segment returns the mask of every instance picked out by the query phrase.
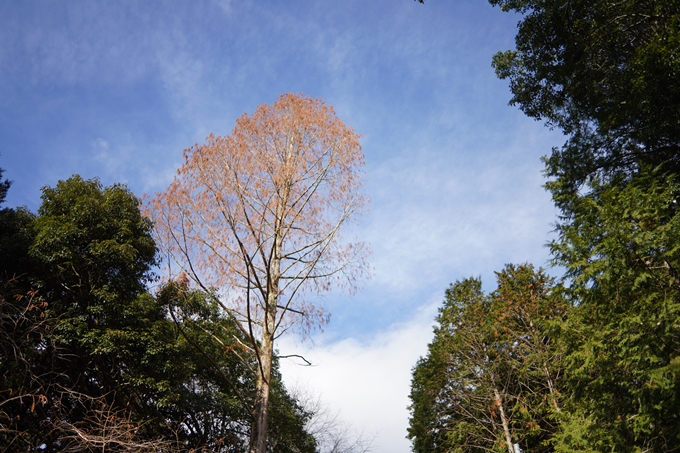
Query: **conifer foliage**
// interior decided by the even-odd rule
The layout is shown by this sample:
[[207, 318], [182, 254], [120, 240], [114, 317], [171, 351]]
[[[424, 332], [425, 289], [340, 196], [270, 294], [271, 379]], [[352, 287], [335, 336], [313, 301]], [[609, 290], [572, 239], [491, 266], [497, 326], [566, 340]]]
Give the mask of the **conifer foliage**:
[[546, 158], [547, 186], [561, 212], [556, 227], [558, 238], [550, 244], [555, 263], [566, 268], [571, 302], [576, 308], [565, 328], [565, 388], [569, 407], [554, 445], [557, 451], [670, 451], [680, 446], [677, 415], [680, 410], [680, 330], [677, 323], [680, 300], [677, 283], [679, 238], [677, 205], [680, 145], [680, 9], [674, 0], [612, 1], [493, 0], [493, 4], [524, 14], [516, 38], [516, 49], [495, 55], [494, 62], [498, 75], [509, 80], [514, 102], [526, 113], [564, 131], [568, 141]]
[[553, 280], [542, 271], [527, 265], [509, 266], [497, 274], [498, 287], [492, 294], [483, 294], [480, 279], [468, 279], [457, 282], [447, 289], [444, 303], [437, 316], [433, 342], [428, 346], [428, 354], [414, 367], [411, 396], [411, 414], [409, 434], [415, 453], [439, 452], [505, 451], [513, 453], [516, 444], [526, 451], [550, 451], [549, 439], [555, 431], [562, 403], [558, 388], [562, 377], [560, 349], [556, 342], [559, 325], [566, 315], [569, 306], [554, 288]]
[[[515, 49], [495, 54], [493, 64], [499, 77], [509, 80], [513, 103], [528, 115], [562, 131], [568, 140], [545, 158], [548, 189], [560, 213], [556, 226], [557, 238], [549, 244], [556, 264], [566, 270], [565, 287], [556, 292], [566, 298], [551, 301], [566, 307], [551, 319], [548, 377], [552, 410], [542, 417], [540, 443], [532, 444], [532, 436], [512, 427], [516, 407], [543, 408], [541, 401], [505, 409], [511, 440], [527, 451], [586, 452], [668, 452], [680, 449], [680, 279], [680, 240], [678, 204], [680, 165], [680, 9], [676, 0], [613, 1], [605, 0], [489, 0], [493, 5], [521, 14]], [[509, 376], [515, 386], [523, 382], [522, 367], [504, 366], [515, 361], [514, 347], [498, 348], [510, 344], [499, 331], [504, 322], [489, 307], [494, 305], [479, 293], [479, 281], [469, 280], [455, 284], [449, 291], [429, 355], [415, 367], [410, 435], [416, 451], [502, 451], [501, 442], [473, 443], [470, 436], [493, 426], [494, 419], [479, 415], [501, 406], [468, 397], [488, 389], [491, 376]], [[465, 351], [474, 345], [466, 336], [480, 340], [478, 349], [503, 352], [485, 362]], [[447, 331], [444, 313], [468, 320]], [[516, 391], [499, 391], [499, 402], [511, 401]], [[470, 370], [476, 380], [462, 380]], [[478, 326], [485, 326], [496, 333], [489, 335]]]

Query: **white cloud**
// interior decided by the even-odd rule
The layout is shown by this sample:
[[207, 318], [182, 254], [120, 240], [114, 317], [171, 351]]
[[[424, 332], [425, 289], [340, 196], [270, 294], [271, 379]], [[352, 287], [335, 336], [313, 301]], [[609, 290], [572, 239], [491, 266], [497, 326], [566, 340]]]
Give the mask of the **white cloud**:
[[95, 152], [94, 157], [99, 160], [104, 162], [106, 164], [110, 163], [109, 146], [108, 142], [102, 138], [97, 138], [96, 140], [92, 141], [91, 146], [94, 152]]
[[312, 345], [298, 345], [293, 339], [285, 337], [277, 344], [281, 354], [301, 354], [313, 363], [312, 367], [296, 365], [291, 358], [282, 360], [281, 367], [285, 383], [290, 388], [306, 388], [321, 396], [334, 410], [340, 411], [340, 418], [368, 437], [376, 435], [373, 444], [375, 453], [405, 453], [410, 451], [410, 445], [407, 439], [408, 413], [411, 371], [419, 357], [426, 353], [427, 345], [432, 338], [432, 326], [438, 303], [430, 303], [423, 306], [409, 322], [392, 325], [389, 329], [375, 333], [368, 341], [360, 341], [353, 338], [346, 338], [335, 343]]

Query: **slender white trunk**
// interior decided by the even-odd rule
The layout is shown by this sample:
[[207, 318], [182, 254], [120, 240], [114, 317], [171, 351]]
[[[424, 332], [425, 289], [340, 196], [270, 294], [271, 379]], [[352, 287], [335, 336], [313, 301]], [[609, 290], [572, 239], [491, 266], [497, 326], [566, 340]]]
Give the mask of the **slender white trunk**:
[[499, 409], [501, 421], [505, 437], [508, 450], [508, 453], [514, 453], [514, 450], [506, 416], [504, 410], [503, 401], [499, 392], [495, 387], [494, 389], [494, 395]]
[[547, 366], [543, 366], [543, 370], [545, 374], [547, 383], [549, 389], [551, 401], [556, 412], [562, 412], [557, 401], [556, 394], [554, 387], [553, 381]]

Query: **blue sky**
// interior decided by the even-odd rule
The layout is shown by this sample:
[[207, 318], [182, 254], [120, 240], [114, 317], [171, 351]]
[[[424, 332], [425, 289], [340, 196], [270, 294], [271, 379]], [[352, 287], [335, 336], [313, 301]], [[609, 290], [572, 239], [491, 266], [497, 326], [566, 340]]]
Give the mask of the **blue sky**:
[[2, 2], [0, 10], [0, 165], [13, 183], [5, 205], [38, 209], [41, 188], [77, 173], [87, 178], [99, 177], [105, 185], [123, 181], [137, 196], [164, 189], [181, 163], [181, 151], [211, 134], [228, 135], [237, 117], [288, 92], [302, 92], [332, 104], [341, 119], [363, 135], [366, 189], [372, 200], [371, 209], [352, 233], [371, 244], [374, 276], [354, 298], [335, 292], [324, 297], [333, 315], [330, 325], [310, 342], [288, 337], [279, 345], [284, 353], [303, 352], [315, 361], [311, 369], [284, 362], [283, 371], [290, 385], [304, 386], [322, 395], [344, 420], [366, 433], [375, 434], [374, 452], [409, 452], [406, 434], [410, 370], [430, 340], [432, 320], [447, 284], [469, 276], [483, 276], [486, 289], [493, 289], [494, 273], [508, 263], [531, 262], [541, 267], [550, 258], [545, 247], [556, 213], [543, 186], [540, 157], [562, 143], [562, 137], [507, 104], [511, 96], [506, 82], [496, 79], [490, 64], [494, 52], [512, 48], [518, 16], [501, 12], [482, 0], [428, 0], [424, 6], [411, 0], [276, 1], [272, 0], [67, 2], [45, 1]]

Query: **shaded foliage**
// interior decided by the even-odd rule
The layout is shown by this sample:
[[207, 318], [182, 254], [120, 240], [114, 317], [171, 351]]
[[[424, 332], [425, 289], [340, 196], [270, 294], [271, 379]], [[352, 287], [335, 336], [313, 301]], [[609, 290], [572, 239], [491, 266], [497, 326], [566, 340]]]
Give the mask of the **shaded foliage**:
[[556, 416], [561, 410], [561, 400], [558, 389], [562, 375], [561, 352], [556, 342], [559, 332], [559, 324], [567, 314], [568, 306], [555, 288], [552, 280], [541, 270], [536, 271], [529, 265], [509, 266], [497, 274], [498, 288], [491, 294], [483, 294], [480, 279], [467, 279], [456, 283], [447, 290], [444, 304], [437, 315], [434, 341], [428, 346], [428, 355], [420, 359], [413, 372], [409, 437], [416, 453], [435, 452], [512, 451], [516, 443], [526, 451], [551, 451], [549, 440], [557, 428]]
[[124, 387], [119, 387], [123, 364], [116, 357], [102, 353], [101, 343], [107, 341], [108, 328], [124, 324], [126, 307], [144, 292], [144, 279], [155, 254], [155, 247], [148, 232], [150, 225], [139, 213], [137, 199], [122, 187], [102, 188], [98, 181], [84, 181], [77, 176], [59, 183], [56, 189], [43, 188], [43, 203], [37, 218], [23, 209], [6, 209], [1, 212], [3, 222], [13, 227], [2, 231], [2, 251], [12, 258], [4, 262], [2, 309], [2, 380], [2, 436], [8, 451], [24, 451], [39, 448], [45, 451], [83, 451], [108, 447], [121, 451], [154, 451], [165, 449], [170, 442], [144, 436], [129, 404], [132, 400]]
[[680, 8], [675, 0], [613, 1], [491, 0], [492, 4], [523, 14], [516, 38], [516, 49], [495, 55], [493, 63], [499, 77], [509, 79], [514, 103], [527, 114], [565, 132], [568, 142], [546, 159], [547, 187], [561, 213], [556, 228], [559, 237], [550, 244], [556, 264], [567, 268], [568, 294], [575, 308], [562, 333], [565, 347], [565, 410], [553, 443], [557, 451], [672, 451], [680, 445], [677, 418], [680, 388], [677, 362], [680, 345], [678, 319], [677, 252], [680, 247], [677, 231], [677, 204], [680, 146]]
[[[150, 267], [155, 264], [156, 248], [150, 233], [151, 223], [138, 211], [139, 200], [122, 185], [103, 187], [98, 180], [85, 180], [76, 175], [53, 188], [45, 187], [38, 217], [23, 210], [6, 209], [0, 212], [0, 220], [15, 227], [0, 231], [2, 251], [15, 258], [4, 262], [6, 271], [0, 301], [0, 380], [0, 451], [204, 451], [243, 452], [248, 448], [255, 378], [253, 353], [242, 349], [245, 338], [231, 317], [224, 314], [209, 293], [189, 289], [185, 282], [168, 282], [155, 297], [147, 292], [146, 285], [154, 279]], [[316, 442], [303, 428], [309, 416], [285, 390], [275, 365], [272, 381], [272, 452], [314, 452]], [[14, 277], [16, 268], [26, 272]]]
[[523, 14], [516, 38], [516, 49], [496, 54], [492, 62], [499, 77], [509, 79], [513, 97], [510, 103], [517, 105], [530, 117], [546, 120], [549, 125], [559, 127], [570, 137], [563, 149], [555, 149], [549, 160], [548, 174], [576, 188], [597, 172], [612, 173], [635, 170], [640, 162], [655, 166], [663, 163], [677, 174], [680, 139], [680, 78], [680, 11], [675, 0], [653, 0], [637, 1], [581, 0], [566, 2], [555, 0], [489, 0], [504, 10], [513, 10]]
[[0, 168], [0, 204], [4, 203], [8, 191], [12, 183], [8, 180], [2, 180], [2, 176], [4, 172], [4, 169]]

